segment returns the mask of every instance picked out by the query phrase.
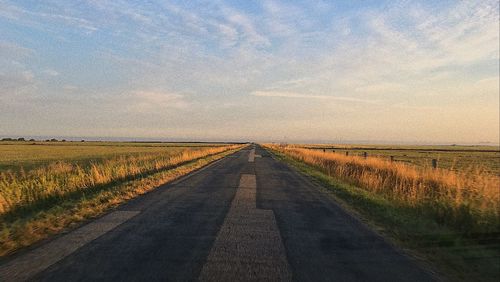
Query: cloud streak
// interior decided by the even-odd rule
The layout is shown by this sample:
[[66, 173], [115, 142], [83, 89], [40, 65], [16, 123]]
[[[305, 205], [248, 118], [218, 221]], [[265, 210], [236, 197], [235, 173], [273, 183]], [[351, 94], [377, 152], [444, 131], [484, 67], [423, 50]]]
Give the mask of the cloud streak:
[[343, 97], [326, 95], [314, 95], [291, 92], [276, 91], [270, 90], [265, 90], [261, 91], [254, 91], [251, 93], [253, 96], [264, 97], [276, 97], [283, 98], [302, 99], [323, 100], [327, 100], [342, 101], [360, 103], [377, 104], [377, 102], [372, 100], [347, 97]]

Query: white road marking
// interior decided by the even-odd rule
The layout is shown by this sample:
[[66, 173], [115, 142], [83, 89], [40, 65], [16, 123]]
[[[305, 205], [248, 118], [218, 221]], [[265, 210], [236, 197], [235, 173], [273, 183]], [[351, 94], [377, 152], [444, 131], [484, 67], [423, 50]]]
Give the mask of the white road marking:
[[63, 236], [56, 239], [12, 260], [5, 264], [0, 266], [0, 281], [25, 281], [44, 270], [88, 243], [113, 229], [124, 222], [137, 215], [140, 211], [115, 211], [101, 218], [83, 226]]
[[242, 174], [240, 184], [224, 222], [217, 236], [213, 246], [199, 277], [199, 281], [291, 281], [291, 272], [287, 261], [286, 254], [276, 222], [273, 210], [262, 210], [256, 208], [256, 175]]
[[248, 162], [254, 162], [255, 160], [255, 148], [251, 150], [249, 154], [249, 157]]

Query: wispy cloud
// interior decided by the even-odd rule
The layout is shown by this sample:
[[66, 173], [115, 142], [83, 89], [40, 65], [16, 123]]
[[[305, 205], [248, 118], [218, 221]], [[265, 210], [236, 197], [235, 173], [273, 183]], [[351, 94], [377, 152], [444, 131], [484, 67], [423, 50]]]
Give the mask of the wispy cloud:
[[184, 109], [188, 107], [188, 103], [181, 94], [161, 91], [150, 91], [139, 90], [130, 92], [126, 96], [127, 103], [127, 108], [130, 110], [139, 112], [158, 111], [166, 110], [174, 108], [175, 109]]
[[36, 89], [36, 85], [35, 74], [30, 68], [26, 66], [27, 62], [37, 53], [34, 50], [11, 42], [0, 41], [0, 98], [5, 103], [11, 104], [16, 98], [31, 92]]
[[378, 83], [376, 84], [371, 84], [363, 86], [358, 87], [354, 89], [356, 92], [369, 93], [389, 93], [400, 92], [404, 90], [405, 89], [404, 85], [397, 83]]
[[23, 72], [5, 73], [0, 73], [0, 97], [6, 105], [14, 103], [17, 103], [17, 97], [23, 98], [24, 95], [30, 93], [36, 89], [36, 85], [33, 72], [27, 71], [21, 71]]
[[[49, 12], [41, 11], [36, 11], [33, 9], [24, 8], [9, 2], [10, 1], [2, 1], [0, 4], [0, 18], [3, 18], [11, 20], [36, 28], [41, 28], [47, 21], [74, 27], [81, 29], [86, 33], [91, 33], [99, 29], [90, 21], [83, 18], [65, 14], [54, 13], [53, 10]], [[65, 12], [72, 11], [65, 8]]]
[[45, 74], [49, 76], [55, 77], [60, 75], [61, 74], [57, 71], [53, 69], [46, 69], [42, 72]]
[[264, 97], [273, 97], [288, 98], [307, 99], [330, 100], [343, 101], [359, 103], [377, 104], [379, 102], [373, 100], [348, 97], [334, 96], [327, 95], [323, 95], [305, 94], [293, 92], [280, 91], [270, 90], [265, 90], [261, 91], [255, 91], [251, 93], [253, 96]]
[[11, 42], [1, 41], [0, 42], [0, 58], [4, 57], [5, 58], [17, 58], [30, 56], [35, 54], [35, 52], [33, 49], [27, 48]]

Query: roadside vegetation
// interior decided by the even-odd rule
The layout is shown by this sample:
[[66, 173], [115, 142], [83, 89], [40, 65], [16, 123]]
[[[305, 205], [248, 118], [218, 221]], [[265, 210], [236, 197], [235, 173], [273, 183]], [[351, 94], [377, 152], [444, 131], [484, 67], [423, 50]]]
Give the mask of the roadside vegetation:
[[392, 156], [393, 162], [400, 162], [421, 167], [432, 167], [432, 159], [436, 159], [438, 167], [455, 171], [466, 171], [479, 168], [484, 172], [500, 175], [500, 147], [496, 146], [434, 145], [421, 145], [417, 146], [405, 145], [393, 146], [395, 145], [356, 145], [340, 144], [334, 145], [321, 144], [317, 145], [301, 145], [302, 148], [318, 150], [328, 152], [334, 152], [340, 154], [348, 154], [352, 156], [363, 156], [366, 152], [367, 156], [390, 160]]
[[242, 145], [221, 145], [213, 147], [208, 146], [196, 147], [192, 146], [171, 148], [167, 150], [137, 153], [133, 150], [119, 155], [104, 153], [90, 160], [86, 154], [75, 160], [71, 157], [65, 160], [48, 162], [29, 170], [19, 167], [0, 171], [0, 256], [6, 255], [22, 247], [27, 246], [82, 220], [94, 217], [108, 209], [136, 196], [151, 190], [162, 184], [177, 178], [241, 148]]
[[386, 158], [373, 157], [347, 156], [341, 153], [326, 152], [294, 146], [265, 145], [267, 148], [289, 163], [315, 178], [330, 189], [336, 197], [355, 210], [405, 246], [425, 255], [428, 259], [435, 262], [457, 279], [474, 279], [489, 280], [500, 275], [500, 266], [497, 262], [500, 258], [500, 185], [498, 174], [490, 173], [479, 167], [455, 171], [447, 169], [414, 166], [399, 162], [392, 162]]

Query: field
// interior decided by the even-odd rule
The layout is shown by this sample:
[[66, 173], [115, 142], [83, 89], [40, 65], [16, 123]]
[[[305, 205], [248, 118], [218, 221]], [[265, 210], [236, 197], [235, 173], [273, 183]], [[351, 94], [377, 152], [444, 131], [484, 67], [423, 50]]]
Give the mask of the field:
[[244, 145], [218, 144], [123, 143], [91, 142], [0, 142], [0, 257], [17, 249], [31, 244], [82, 220], [93, 217], [120, 203], [152, 189], [164, 183], [183, 175], [241, 148]]
[[56, 161], [62, 161], [80, 164], [84, 165], [92, 161], [97, 161], [112, 157], [128, 155], [126, 156], [138, 155], [146, 153], [160, 153], [173, 154], [189, 148], [193, 149], [198, 148], [223, 146], [223, 144], [197, 143], [150, 143], [128, 142], [31, 142], [27, 141], [23, 142], [10, 142], [0, 141], [0, 171], [12, 170], [17, 171], [22, 168], [28, 170]]
[[401, 146], [379, 145], [303, 145], [304, 148], [314, 149], [329, 152], [334, 152], [345, 155], [346, 151], [349, 155], [362, 156], [366, 152], [368, 156], [390, 159], [392, 155], [394, 161], [424, 167], [430, 167], [432, 164], [432, 159], [436, 159], [439, 168], [443, 168], [458, 171], [464, 171], [474, 169], [480, 169], [493, 174], [500, 174], [500, 147], [496, 146], [454, 146], [450, 145], [436, 146]]
[[[267, 148], [286, 161], [325, 184], [336, 197], [346, 203], [348, 207], [362, 214], [380, 230], [383, 230], [406, 247], [416, 250], [438, 264], [448, 269], [459, 279], [470, 279], [490, 277], [500, 273], [498, 262], [500, 255], [500, 180], [498, 174], [498, 151], [490, 148], [476, 147], [467, 151], [461, 148], [453, 151], [449, 147], [387, 148], [380, 148], [351, 146], [347, 147], [331, 146], [293, 145], [283, 146], [268, 144]], [[425, 154], [427, 158], [441, 158], [442, 167], [433, 168], [424, 161], [416, 159], [421, 154]], [[387, 157], [392, 155], [408, 161], [392, 161]], [[371, 152], [366, 159], [362, 152]], [[345, 151], [350, 152], [347, 157]], [[461, 166], [457, 160], [461, 160]]]

